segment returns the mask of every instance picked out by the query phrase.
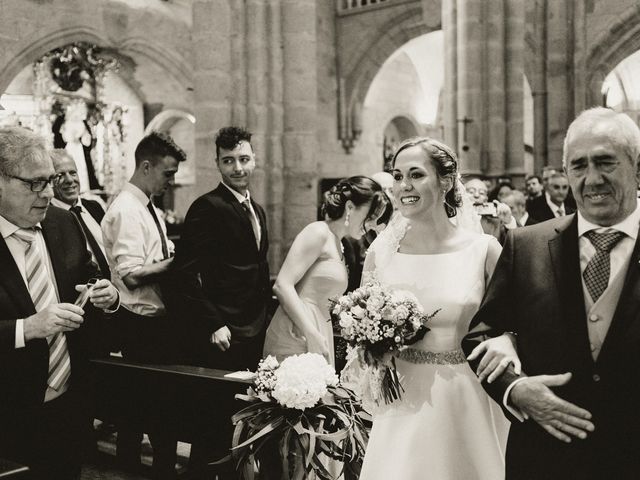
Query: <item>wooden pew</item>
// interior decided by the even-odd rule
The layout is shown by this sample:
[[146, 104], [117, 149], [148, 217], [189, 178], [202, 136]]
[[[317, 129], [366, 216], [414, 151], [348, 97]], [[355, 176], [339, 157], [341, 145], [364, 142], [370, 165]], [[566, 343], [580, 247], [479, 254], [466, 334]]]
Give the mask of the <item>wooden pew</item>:
[[25, 466], [20, 465], [8, 460], [0, 458], [0, 480], [25, 480], [29, 478], [29, 468]]
[[169, 431], [179, 440], [190, 443], [216, 431], [223, 422], [230, 422], [231, 415], [241, 408], [242, 404], [234, 399], [236, 393], [245, 393], [252, 381], [224, 377], [227, 371], [182, 365], [151, 365], [132, 362], [117, 358], [93, 359], [95, 386], [94, 413], [96, 418], [112, 423], [140, 426], [146, 433], [158, 425]]

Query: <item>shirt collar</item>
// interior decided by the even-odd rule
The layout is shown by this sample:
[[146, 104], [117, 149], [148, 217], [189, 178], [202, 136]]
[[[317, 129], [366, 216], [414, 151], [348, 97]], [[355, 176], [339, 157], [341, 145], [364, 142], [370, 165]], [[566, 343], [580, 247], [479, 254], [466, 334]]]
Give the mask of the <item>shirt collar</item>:
[[[0, 216], [0, 233], [3, 239], [5, 239], [11, 236], [17, 231], [21, 229], [21, 227], [19, 227], [8, 220], [1, 215]], [[41, 228], [41, 224], [39, 223], [34, 227]]]
[[241, 195], [241, 194], [232, 188], [222, 181], [221, 183], [231, 192], [238, 201], [238, 202], [242, 203], [247, 200], [250, 200], [250, 194], [248, 189], [245, 196]]
[[145, 207], [150, 203], [150, 198], [138, 187], [129, 182], [128, 182], [123, 186], [122, 191], [127, 191], [142, 203]]
[[525, 211], [521, 218], [519, 222], [520, 222], [521, 226], [524, 226], [529, 217], [529, 216], [528, 212]]
[[579, 236], [583, 236], [587, 232], [593, 230], [606, 228], [607, 229], [621, 231], [634, 240], [637, 239], [638, 232], [640, 225], [640, 202], [634, 211], [622, 221], [609, 227], [605, 227], [592, 223], [585, 219], [579, 211], [577, 212], [578, 220], [578, 232]]
[[554, 203], [551, 199], [550, 195], [545, 191], [544, 196], [545, 194], [546, 201], [555, 216], [555, 215], [559, 209], [561, 209], [566, 212], [564, 205], [564, 202], [559, 206]]
[[80, 199], [81, 198], [78, 198], [75, 204], [71, 205], [56, 198], [52, 198], [51, 203], [53, 205], [57, 207], [65, 210], [69, 210], [70, 209], [74, 206], [82, 206]]

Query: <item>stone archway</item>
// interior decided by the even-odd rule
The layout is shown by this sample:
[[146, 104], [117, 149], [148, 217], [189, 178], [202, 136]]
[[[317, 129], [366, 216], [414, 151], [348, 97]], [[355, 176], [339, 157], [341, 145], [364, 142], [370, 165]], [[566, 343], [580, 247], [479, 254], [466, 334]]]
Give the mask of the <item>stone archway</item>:
[[[345, 149], [350, 152], [361, 132], [361, 112], [365, 97], [377, 73], [388, 58], [401, 47], [414, 38], [441, 28], [440, 23], [429, 25], [425, 22], [423, 2], [413, 1], [398, 5], [390, 2], [388, 8], [383, 10], [389, 14], [375, 18], [370, 22], [361, 21], [362, 24], [367, 24], [370, 30], [365, 34], [351, 31], [359, 24], [355, 23], [348, 24], [349, 19], [342, 19], [344, 23], [338, 25], [338, 40], [337, 49], [338, 53], [339, 135]], [[437, 5], [429, 10], [440, 9], [440, 2], [435, 1]]]
[[611, 27], [603, 34], [592, 42], [593, 47], [587, 56], [586, 66], [587, 78], [587, 106], [602, 105], [602, 85], [607, 75], [623, 60], [640, 49], [640, 7], [634, 6], [627, 9]]

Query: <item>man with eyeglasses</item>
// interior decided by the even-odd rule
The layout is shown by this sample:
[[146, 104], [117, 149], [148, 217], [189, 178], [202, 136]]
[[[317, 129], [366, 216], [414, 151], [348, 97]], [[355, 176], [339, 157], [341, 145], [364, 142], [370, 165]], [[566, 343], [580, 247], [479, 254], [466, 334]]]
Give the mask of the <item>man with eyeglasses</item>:
[[104, 244], [100, 224], [105, 213], [100, 203], [94, 200], [80, 198], [80, 184], [79, 177], [74, 160], [65, 149], [53, 149], [51, 153], [54, 169], [59, 177], [54, 187], [54, 197], [50, 203], [55, 206], [69, 211], [74, 214], [81, 226], [87, 240], [87, 245], [104, 278], [110, 278], [110, 272], [104, 248]]
[[0, 274], [0, 457], [14, 460], [29, 466], [33, 480], [77, 479], [80, 471], [80, 454], [86, 441], [88, 357], [99, 340], [104, 324], [103, 311], [112, 312], [118, 307], [118, 290], [104, 278], [96, 283], [84, 308], [73, 304], [79, 292], [85, 292], [88, 281], [99, 273], [89, 254], [81, 228], [71, 214], [50, 205], [54, 185], [59, 181], [43, 138], [24, 128], [0, 128]]

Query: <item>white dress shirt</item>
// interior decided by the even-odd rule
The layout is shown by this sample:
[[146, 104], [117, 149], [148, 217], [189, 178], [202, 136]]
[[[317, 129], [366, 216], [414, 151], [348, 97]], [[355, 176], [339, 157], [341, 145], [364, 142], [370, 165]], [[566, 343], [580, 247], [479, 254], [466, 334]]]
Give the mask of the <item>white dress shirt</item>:
[[261, 235], [261, 227], [260, 222], [258, 218], [250, 201], [250, 194], [247, 189], [246, 196], [242, 195], [238, 192], [224, 183], [225, 182], [221, 182], [234, 196], [238, 201], [239, 203], [243, 204], [247, 200], [249, 200], [249, 206], [251, 214], [253, 217], [257, 226], [258, 236], [256, 240], [257, 245], [260, 245]]
[[[546, 201], [552, 212], [556, 218], [566, 215], [566, 210], [564, 202], [559, 206], [552, 201], [550, 195], [546, 192], [544, 193]], [[564, 212], [561, 216], [560, 211]]]
[[[96, 241], [102, 252], [106, 259], [106, 256], [102, 234], [102, 231], [100, 225], [86, 209], [82, 203], [81, 198], [78, 198], [74, 206], [81, 206], [80, 214], [90, 232]], [[59, 208], [70, 210], [72, 206], [60, 200], [53, 198], [51, 204]], [[90, 243], [87, 241], [87, 248], [92, 251]]]
[[[121, 305], [134, 313], [145, 316], [162, 316], [165, 312], [165, 307], [161, 297], [159, 285], [156, 283], [144, 285], [132, 290], [127, 287], [122, 278], [146, 265], [152, 264], [163, 260], [162, 243], [157, 226], [147, 206], [150, 200], [140, 189], [130, 183], [126, 183], [106, 212], [101, 224], [106, 255], [112, 274], [112, 281], [120, 293]], [[166, 237], [166, 226], [161, 219], [160, 223], [170, 256], [176, 250], [173, 242]], [[162, 218], [161, 212], [156, 208], [157, 219]]]
[[[588, 291], [582, 274], [582, 284], [585, 305], [586, 317], [591, 350], [594, 361], [598, 357], [617, 306], [628, 267], [631, 259], [631, 255], [637, 239], [638, 231], [640, 227], [640, 202], [634, 211], [622, 221], [609, 227], [603, 227], [590, 222], [584, 218], [580, 212], [577, 213], [579, 244], [580, 269], [581, 275], [596, 252], [595, 248], [585, 233], [594, 230], [598, 233], [606, 233], [616, 231], [625, 232], [625, 236], [610, 250], [610, 274], [607, 288], [595, 304]], [[509, 411], [521, 421], [528, 417], [506, 403], [511, 391], [515, 385], [526, 377], [514, 380], [508, 387], [503, 398], [503, 404]]]

